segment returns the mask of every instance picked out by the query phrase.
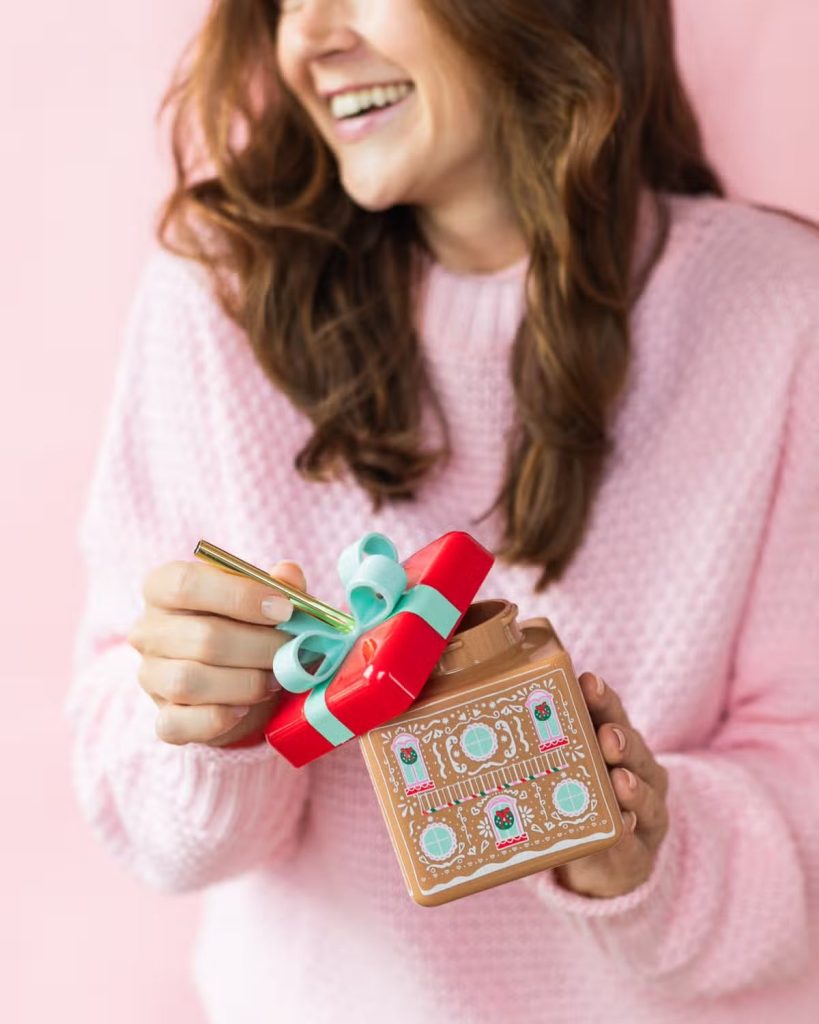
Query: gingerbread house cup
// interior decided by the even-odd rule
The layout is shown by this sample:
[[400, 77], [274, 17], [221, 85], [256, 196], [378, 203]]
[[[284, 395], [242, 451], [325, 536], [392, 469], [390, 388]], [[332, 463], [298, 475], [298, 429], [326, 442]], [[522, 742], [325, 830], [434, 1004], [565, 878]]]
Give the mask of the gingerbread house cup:
[[436, 905], [598, 851], [617, 842], [622, 834], [622, 817], [582, 694], [569, 657], [548, 620], [540, 618], [517, 624], [517, 606], [504, 600], [486, 600], [470, 605], [421, 694], [408, 711], [361, 736], [360, 745], [411, 897], [421, 905]]

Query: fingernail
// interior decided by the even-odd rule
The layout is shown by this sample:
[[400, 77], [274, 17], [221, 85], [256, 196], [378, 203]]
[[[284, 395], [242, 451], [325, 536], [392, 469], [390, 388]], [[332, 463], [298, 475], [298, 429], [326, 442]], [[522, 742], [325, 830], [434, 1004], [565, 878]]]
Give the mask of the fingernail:
[[625, 749], [626, 742], [624, 734], [619, 728], [613, 727], [613, 732], [616, 738], [619, 750], [622, 751]]
[[603, 680], [599, 676], [595, 675], [594, 677], [595, 681], [595, 692], [598, 697], [602, 696], [605, 690], [605, 685]]
[[280, 597], [270, 597], [263, 600], [261, 606], [262, 614], [269, 619], [279, 622], [287, 621], [291, 617], [293, 610], [293, 605], [288, 599]]
[[238, 719], [244, 717], [250, 710], [250, 706], [231, 706], [230, 709], [231, 714]]
[[629, 789], [633, 791], [636, 787], [636, 778], [632, 772], [625, 768], [620, 769], [624, 774], [626, 778], [626, 782]]
[[282, 690], [282, 686], [275, 676], [271, 672], [268, 677], [268, 690], [271, 694]]
[[637, 817], [634, 811], [629, 811], [630, 819], [627, 826], [629, 831], [633, 833], [636, 829], [637, 823]]

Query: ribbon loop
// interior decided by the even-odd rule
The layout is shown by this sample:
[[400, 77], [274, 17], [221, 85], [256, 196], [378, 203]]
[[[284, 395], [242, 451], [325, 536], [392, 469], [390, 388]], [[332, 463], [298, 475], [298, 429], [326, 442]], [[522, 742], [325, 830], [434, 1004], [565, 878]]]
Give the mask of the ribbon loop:
[[370, 532], [363, 535], [356, 541], [344, 548], [339, 557], [337, 564], [337, 569], [339, 576], [344, 584], [353, 577], [364, 558], [369, 555], [381, 555], [394, 562], [398, 562], [397, 550], [392, 542], [386, 535], [375, 532]]
[[[350, 648], [346, 641], [347, 634], [340, 633], [330, 626], [301, 611], [294, 611], [290, 619], [275, 628], [293, 634], [293, 639], [281, 646], [275, 653], [273, 661], [274, 674], [282, 687], [293, 693], [302, 693], [330, 679], [334, 675]], [[320, 662], [312, 673], [307, 670]]]
[[352, 577], [346, 581], [349, 604], [357, 625], [362, 624], [368, 629], [387, 618], [393, 611], [405, 589], [407, 580], [406, 573], [400, 564], [381, 554], [373, 554], [365, 557]]
[[309, 692], [304, 705], [306, 718], [313, 727], [333, 745], [338, 745], [353, 736], [353, 732], [333, 715], [326, 703], [326, 689], [359, 637], [393, 615], [403, 611], [411, 612], [426, 620], [442, 637], [448, 637], [460, 615], [458, 609], [443, 595], [429, 586], [419, 584], [406, 591], [407, 577], [394, 545], [385, 534], [369, 532], [342, 550], [337, 563], [337, 570], [346, 590], [348, 604], [355, 623], [351, 630], [343, 632], [301, 611], [295, 610], [289, 620], [278, 624], [275, 628], [294, 636], [274, 653], [273, 672], [283, 688], [295, 694]]
[[390, 616], [401, 598], [407, 583], [406, 572], [397, 559], [397, 550], [386, 535], [370, 531], [345, 548], [339, 557], [337, 567], [347, 593], [347, 601], [354, 619], [352, 631], [341, 632], [303, 612], [295, 611], [287, 621], [274, 627], [295, 636], [275, 652], [272, 670], [283, 688], [294, 693], [303, 693], [331, 680], [360, 636]]

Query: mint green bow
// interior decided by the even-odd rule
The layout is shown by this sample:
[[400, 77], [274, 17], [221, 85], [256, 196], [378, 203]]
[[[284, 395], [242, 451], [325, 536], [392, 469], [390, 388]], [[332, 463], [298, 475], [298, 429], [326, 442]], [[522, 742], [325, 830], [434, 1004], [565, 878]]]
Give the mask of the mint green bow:
[[398, 560], [396, 548], [385, 534], [370, 532], [345, 548], [338, 559], [337, 570], [346, 590], [350, 611], [355, 621], [352, 631], [343, 632], [301, 611], [294, 611], [290, 619], [274, 627], [295, 637], [276, 651], [273, 662], [274, 674], [282, 687], [295, 694], [309, 691], [304, 707], [307, 721], [335, 747], [356, 735], [327, 708], [326, 690], [358, 638], [388, 618], [402, 611], [411, 611], [423, 618], [446, 639], [460, 617], [460, 611], [434, 588], [420, 584], [405, 592], [408, 576]]

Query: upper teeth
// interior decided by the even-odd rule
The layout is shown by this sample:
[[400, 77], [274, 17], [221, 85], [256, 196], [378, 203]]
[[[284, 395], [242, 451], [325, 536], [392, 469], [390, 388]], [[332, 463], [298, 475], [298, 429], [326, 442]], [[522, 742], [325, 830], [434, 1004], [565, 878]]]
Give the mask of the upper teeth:
[[407, 95], [412, 89], [412, 85], [407, 82], [394, 85], [379, 86], [337, 94], [331, 97], [330, 104], [332, 114], [336, 118], [348, 117], [356, 114], [363, 110], [373, 106], [381, 107], [393, 103]]

